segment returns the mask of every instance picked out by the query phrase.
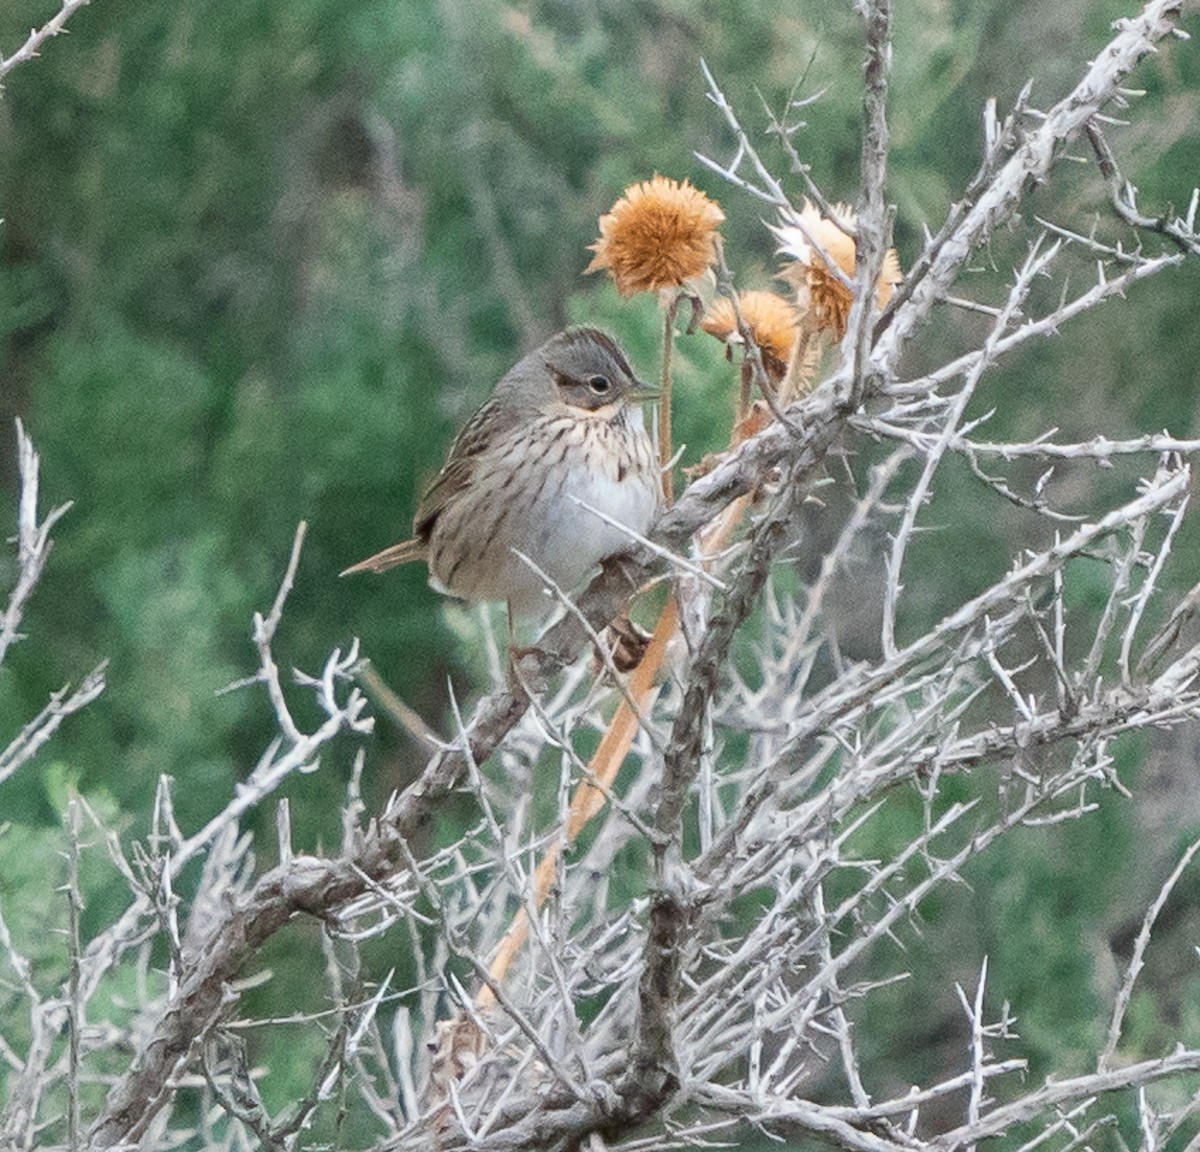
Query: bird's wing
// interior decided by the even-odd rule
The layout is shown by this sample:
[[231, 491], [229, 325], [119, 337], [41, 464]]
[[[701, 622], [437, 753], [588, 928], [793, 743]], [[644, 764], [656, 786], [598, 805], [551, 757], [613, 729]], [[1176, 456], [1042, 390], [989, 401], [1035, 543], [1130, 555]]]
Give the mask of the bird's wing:
[[438, 516], [453, 497], [469, 485], [478, 458], [500, 437], [508, 433], [518, 422], [518, 417], [488, 400], [471, 418], [454, 441], [442, 470], [421, 499], [414, 518], [412, 538], [393, 545], [343, 571], [342, 576], [368, 571], [381, 573], [401, 564], [427, 560], [428, 543]]
[[438, 517], [449, 502], [469, 485], [480, 457], [519, 423], [519, 416], [489, 399], [470, 419], [454, 441], [442, 470], [421, 499], [414, 517], [414, 537], [428, 542]]

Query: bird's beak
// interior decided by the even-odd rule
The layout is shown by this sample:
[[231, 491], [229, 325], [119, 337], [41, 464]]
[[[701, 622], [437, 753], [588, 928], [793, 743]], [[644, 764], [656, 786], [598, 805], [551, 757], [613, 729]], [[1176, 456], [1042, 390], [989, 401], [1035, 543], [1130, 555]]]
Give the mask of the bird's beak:
[[643, 404], [655, 402], [660, 398], [661, 389], [656, 386], [634, 378], [634, 387], [629, 396], [631, 402], [637, 404]]

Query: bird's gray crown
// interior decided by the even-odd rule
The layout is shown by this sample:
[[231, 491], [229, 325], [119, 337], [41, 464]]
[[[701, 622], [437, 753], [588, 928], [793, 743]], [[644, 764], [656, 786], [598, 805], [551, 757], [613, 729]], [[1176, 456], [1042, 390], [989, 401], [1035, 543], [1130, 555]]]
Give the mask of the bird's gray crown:
[[496, 397], [508, 405], [541, 409], [559, 399], [574, 407], [594, 410], [627, 400], [629, 391], [638, 387], [638, 383], [626, 358], [614, 340], [605, 333], [595, 328], [584, 327], [566, 330], [554, 336], [517, 363], [497, 386]]

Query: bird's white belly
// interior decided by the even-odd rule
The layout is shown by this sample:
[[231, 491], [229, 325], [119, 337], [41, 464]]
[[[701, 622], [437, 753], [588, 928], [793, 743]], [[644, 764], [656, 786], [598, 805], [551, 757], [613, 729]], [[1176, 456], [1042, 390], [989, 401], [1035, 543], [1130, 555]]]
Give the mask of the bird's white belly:
[[[591, 472], [575, 475], [546, 507], [546, 514], [535, 522], [531, 554], [540, 557], [539, 564], [564, 590], [574, 588], [601, 559], [636, 547], [636, 536], [645, 535], [651, 524], [656, 508], [656, 497], [645, 485], [628, 480], [619, 482], [604, 474]], [[601, 512], [636, 535], [607, 522], [590, 509]]]
[[[485, 537], [477, 563], [456, 566], [439, 561], [437, 532], [434, 539], [432, 576], [445, 590], [471, 600], [507, 600], [517, 614], [539, 617], [549, 613], [559, 603], [540, 576], [515, 553], [525, 554], [563, 593], [573, 591], [603, 559], [636, 547], [636, 537], [589, 511], [594, 508], [638, 535], [647, 534], [660, 504], [657, 474], [649, 438], [640, 438], [638, 465], [618, 467], [619, 461], [589, 447], [588, 436], [595, 433], [581, 424], [567, 435], [568, 452], [560, 464], [546, 473], [551, 478], [531, 492], [529, 475], [537, 473], [537, 464], [523, 462], [519, 480], [508, 486], [508, 502], [504, 507], [459, 511], [472, 517], [473, 535]], [[493, 491], [500, 490], [513, 463], [503, 455], [496, 460], [490, 482]]]

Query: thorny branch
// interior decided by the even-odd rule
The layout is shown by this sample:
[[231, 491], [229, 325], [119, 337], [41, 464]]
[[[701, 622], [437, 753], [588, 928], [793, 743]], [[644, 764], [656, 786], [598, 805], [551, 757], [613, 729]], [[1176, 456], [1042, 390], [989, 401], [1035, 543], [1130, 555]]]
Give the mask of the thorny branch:
[[41, 575], [52, 545], [51, 532], [55, 524], [71, 507], [70, 502], [55, 508], [39, 523], [38, 516], [39, 459], [19, 419], [16, 423], [20, 490], [17, 539], [18, 553], [18, 575], [0, 622], [0, 663], [2, 663], [11, 644], [20, 638], [18, 631], [25, 605]]
[[1200, 254], [1200, 244], [1195, 231], [1197, 208], [1200, 203], [1200, 188], [1194, 192], [1186, 214], [1182, 219], [1173, 215], [1162, 218], [1146, 216], [1139, 209], [1134, 186], [1122, 176], [1114, 154], [1097, 121], [1093, 119], [1085, 125], [1085, 131], [1095, 154], [1099, 170], [1107, 185], [1111, 204], [1116, 212], [1125, 222], [1138, 229], [1159, 233], [1174, 241], [1184, 253]]
[[872, 355], [874, 369], [886, 378], [893, 372], [905, 345], [939, 300], [946, 296], [967, 260], [1000, 224], [1010, 218], [1030, 188], [1045, 178], [1061, 151], [1061, 146], [1083, 128], [1099, 111], [1118, 96], [1123, 80], [1144, 57], [1155, 50], [1155, 44], [1176, 31], [1183, 0], [1151, 0], [1135, 18], [1117, 21], [1118, 34], [1094, 59], [1076, 89], [1046, 112], [1037, 127], [1027, 132], [929, 262], [928, 269], [911, 278], [907, 300], [896, 309], [890, 324], [876, 343]]
[[891, 58], [891, 0], [864, 0], [859, 7], [866, 22], [866, 50], [863, 111], [864, 122], [860, 190], [861, 205], [857, 220], [856, 269], [854, 287], [854, 300], [848, 320], [845, 342], [849, 381], [844, 403], [851, 412], [858, 408], [868, 389], [866, 377], [877, 308], [875, 286], [879, 280], [890, 241], [890, 222], [885, 201], [885, 188], [889, 142], [887, 118], [887, 87]]
[[43, 26], [32, 30], [24, 43], [7, 58], [0, 55], [0, 80], [18, 65], [36, 58], [40, 50], [47, 40], [67, 31], [66, 25], [73, 15], [88, 4], [91, 0], [62, 0], [62, 6], [57, 14]]
[[[38, 521], [39, 460], [31, 441], [19, 419], [16, 423], [20, 493], [18, 504], [17, 545], [17, 578], [0, 621], [0, 665], [13, 643], [22, 639], [19, 629], [25, 607], [42, 573], [52, 546], [51, 530], [72, 506], [68, 503], [55, 508]], [[0, 753], [0, 783], [5, 780], [36, 755], [66, 718], [95, 700], [104, 691], [106, 663], [102, 662], [74, 690], [68, 685], [53, 694], [45, 707], [15, 735]]]

